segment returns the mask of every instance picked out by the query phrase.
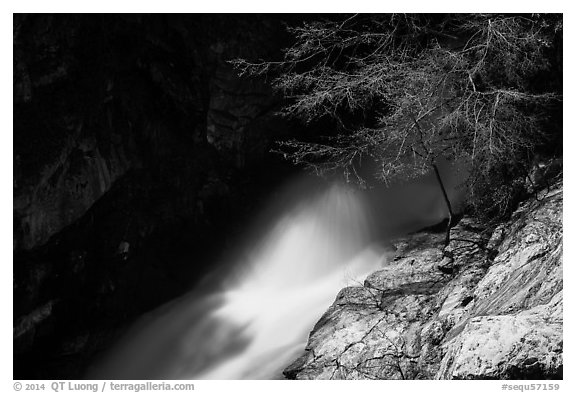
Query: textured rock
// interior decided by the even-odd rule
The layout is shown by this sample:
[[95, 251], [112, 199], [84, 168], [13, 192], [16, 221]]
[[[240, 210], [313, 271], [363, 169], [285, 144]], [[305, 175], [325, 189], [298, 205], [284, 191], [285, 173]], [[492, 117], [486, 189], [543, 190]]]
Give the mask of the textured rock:
[[[440, 251], [443, 234], [421, 233], [395, 242], [397, 255], [388, 265], [368, 277], [363, 286], [343, 289], [312, 331], [304, 354], [283, 372], [290, 379], [530, 379], [562, 377], [562, 187], [561, 180], [521, 205], [508, 223], [491, 231], [468, 219], [463, 219], [452, 231], [452, 241], [444, 256]], [[451, 266], [448, 275], [445, 266]]]
[[95, 138], [82, 137], [75, 133], [62, 147], [60, 155], [52, 161], [46, 160], [40, 175], [35, 180], [28, 179], [15, 186], [14, 207], [15, 225], [14, 248], [28, 249], [45, 243], [48, 238], [79, 218], [103, 195], [108, 191], [113, 183], [137, 163], [135, 157], [127, 158], [126, 149], [121, 143], [109, 144], [106, 155], [102, 155]]
[[29, 314], [20, 318], [15, 324], [13, 334], [15, 339], [17, 339], [33, 330], [35, 326], [50, 316], [52, 312], [53, 306], [57, 301], [53, 300], [34, 310]]
[[490, 269], [478, 284], [474, 292], [474, 305], [469, 313], [470, 319], [465, 319], [454, 327], [451, 339], [444, 344], [446, 354], [437, 378], [544, 378], [561, 377], [562, 373], [562, 209], [562, 183], [557, 183], [553, 188], [541, 192], [536, 199], [524, 203], [515, 213], [498, 249], [498, 253]]
[[514, 314], [479, 316], [470, 319], [463, 330], [449, 345], [437, 377], [448, 379], [501, 379], [505, 378], [520, 379], [542, 379], [558, 377], [561, 373], [563, 340], [562, 333], [562, 294], [558, 293], [549, 304], [539, 306]]
[[181, 184], [190, 183], [201, 177], [197, 172], [217, 171], [215, 160], [206, 160], [204, 156], [216, 153], [218, 161], [234, 171], [260, 162], [269, 152], [273, 138], [287, 129], [287, 125], [272, 113], [277, 100], [263, 80], [241, 78], [227, 61], [239, 57], [256, 58], [269, 57], [279, 50], [276, 40], [282, 25], [274, 22], [275, 16], [170, 16], [165, 19], [140, 15], [126, 16], [85, 16], [29, 15], [19, 14], [14, 18], [14, 250], [25, 250], [45, 244], [49, 238], [82, 217], [118, 180], [135, 168], [147, 172], [165, 170]]

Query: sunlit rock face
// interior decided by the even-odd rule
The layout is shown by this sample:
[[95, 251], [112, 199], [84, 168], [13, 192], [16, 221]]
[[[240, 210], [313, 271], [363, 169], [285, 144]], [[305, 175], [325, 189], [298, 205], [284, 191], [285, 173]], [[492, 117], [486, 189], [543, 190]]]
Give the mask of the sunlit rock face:
[[538, 199], [529, 201], [520, 206], [511, 221], [511, 225], [504, 230], [504, 237], [492, 266], [474, 290], [474, 307], [465, 320], [456, 326], [456, 331], [464, 329], [444, 344], [445, 355], [437, 377], [454, 379], [487, 378], [541, 379], [561, 377], [563, 364], [562, 353], [563, 343], [562, 316], [563, 294], [562, 261], [563, 250], [562, 241], [562, 183], [538, 194]]
[[440, 251], [443, 235], [423, 232], [396, 241], [396, 257], [385, 267], [369, 276], [363, 285], [343, 289], [312, 331], [305, 352], [283, 372], [286, 377], [296, 379], [531, 379], [562, 377], [562, 181], [521, 205], [507, 224], [494, 229], [484, 228], [471, 220], [463, 219], [452, 231], [451, 258], [444, 257]]

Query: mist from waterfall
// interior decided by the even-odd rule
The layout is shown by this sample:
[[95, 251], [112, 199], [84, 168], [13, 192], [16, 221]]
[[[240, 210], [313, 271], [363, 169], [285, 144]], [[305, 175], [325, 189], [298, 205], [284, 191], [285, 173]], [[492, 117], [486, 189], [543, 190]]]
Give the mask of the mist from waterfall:
[[[143, 316], [108, 354], [93, 366], [87, 376], [92, 379], [257, 379], [282, 378], [282, 370], [304, 350], [309, 332], [334, 300], [341, 288], [361, 284], [367, 275], [379, 269], [385, 262], [385, 250], [374, 242], [437, 223], [446, 217], [447, 211], [438, 186], [433, 176], [425, 177], [392, 189], [375, 188], [367, 192], [354, 191], [341, 183], [319, 189], [309, 182], [297, 182], [289, 185], [277, 195], [265, 214], [266, 220], [257, 220], [246, 227], [246, 235], [236, 251], [193, 291]], [[462, 178], [454, 168], [444, 167], [443, 177], [454, 207], [464, 194], [457, 187]]]
[[361, 195], [340, 184], [335, 184], [317, 195], [305, 197], [277, 216], [276, 222], [268, 227], [265, 235], [245, 246], [246, 252], [230, 263], [218, 286], [221, 290], [205, 293], [193, 292], [143, 317], [128, 333], [119, 345], [92, 372], [90, 378], [125, 379], [260, 379], [281, 378], [283, 369], [304, 350], [308, 335], [315, 323], [334, 300], [341, 287], [361, 284], [366, 276], [380, 267], [383, 261], [381, 248], [370, 245], [372, 237], [370, 219]]

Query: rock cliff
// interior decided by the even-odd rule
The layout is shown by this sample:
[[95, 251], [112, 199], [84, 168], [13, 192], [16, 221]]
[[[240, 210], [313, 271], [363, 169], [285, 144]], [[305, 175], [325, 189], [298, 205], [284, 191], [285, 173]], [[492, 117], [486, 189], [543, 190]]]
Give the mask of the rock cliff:
[[370, 275], [361, 286], [344, 288], [311, 332], [305, 352], [283, 372], [290, 379], [546, 379], [562, 378], [563, 357], [562, 204], [564, 199], [561, 179], [521, 204], [508, 223], [494, 229], [486, 228], [469, 219], [463, 219], [452, 231], [452, 243], [443, 255], [441, 249], [443, 234], [421, 232], [395, 242], [396, 254], [383, 269]]
[[[182, 194], [197, 195], [213, 181], [226, 182], [232, 171], [240, 171], [251, 165], [262, 167], [263, 158], [270, 161], [269, 149], [277, 135], [293, 132], [287, 124], [273, 113], [278, 100], [262, 79], [242, 79], [227, 61], [238, 57], [254, 58], [273, 56], [283, 39], [281, 26], [274, 17], [256, 16], [237, 17], [197, 16], [87, 16], [29, 15], [19, 14], [14, 19], [14, 251], [26, 250], [46, 244], [51, 237], [79, 219], [120, 180], [136, 173], [158, 173], [158, 178], [168, 181], [162, 188], [175, 188]], [[187, 215], [203, 220], [203, 208], [195, 206]]]

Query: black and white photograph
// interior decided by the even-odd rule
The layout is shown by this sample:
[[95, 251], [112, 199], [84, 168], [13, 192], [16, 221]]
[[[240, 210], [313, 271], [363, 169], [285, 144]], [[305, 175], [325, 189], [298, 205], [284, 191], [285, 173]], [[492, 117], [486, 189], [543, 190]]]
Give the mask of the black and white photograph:
[[13, 214], [12, 290], [13, 316], [12, 377], [14, 381], [77, 381], [55, 390], [53, 385], [23, 384], [24, 390], [79, 391], [101, 381], [148, 381], [182, 381], [182, 390], [195, 390], [187, 381], [218, 380], [510, 380], [501, 390], [535, 390], [519, 380], [546, 380], [538, 390], [562, 390], [564, 356], [563, 263], [563, 13], [389, 13], [382, 4], [382, 12], [308, 12], [186, 13], [13, 13], [12, 18], [13, 129], [12, 134]]

